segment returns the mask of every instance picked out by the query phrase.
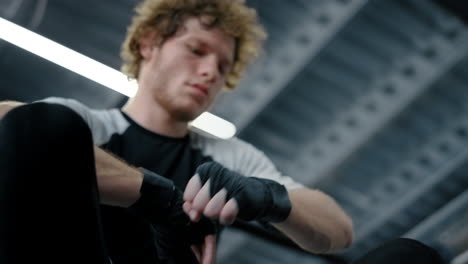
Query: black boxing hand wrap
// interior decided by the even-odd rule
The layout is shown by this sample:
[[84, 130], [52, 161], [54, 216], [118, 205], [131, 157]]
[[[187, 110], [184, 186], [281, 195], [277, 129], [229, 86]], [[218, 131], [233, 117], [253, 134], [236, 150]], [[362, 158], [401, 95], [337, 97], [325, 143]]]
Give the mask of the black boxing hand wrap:
[[143, 181], [140, 190], [140, 197], [129, 209], [148, 220], [153, 226], [158, 234], [158, 239], [160, 244], [167, 249], [168, 245], [193, 244], [197, 244], [201, 243], [207, 234], [213, 234], [217, 232], [217, 227], [215, 223], [205, 218], [196, 223], [191, 222], [189, 217], [185, 213], [182, 208], [183, 202], [183, 192], [177, 188], [171, 180], [143, 168], [142, 167], [143, 177]]
[[178, 203], [182, 196], [182, 192], [176, 188], [172, 181], [146, 169], [142, 168], [143, 175], [143, 181], [140, 190], [140, 197], [129, 209], [133, 210], [148, 220], [152, 223], [159, 223], [171, 216], [173, 209]]
[[253, 177], [246, 177], [236, 172], [227, 169], [215, 162], [209, 162], [203, 164], [197, 168], [197, 172], [200, 177], [203, 185], [209, 180], [210, 186], [210, 193], [211, 198], [223, 188], [227, 191], [227, 200], [233, 198], [237, 201], [239, 209], [238, 218], [246, 221], [254, 220], [270, 222], [282, 222], [289, 216], [291, 209], [291, 203], [286, 189], [283, 185], [271, 180]]
[[213, 234], [217, 232], [217, 226], [213, 221], [207, 218], [201, 218], [197, 223], [190, 222], [186, 225], [177, 225], [172, 222], [164, 224], [153, 225], [153, 230], [155, 234], [155, 244], [157, 248], [158, 259], [162, 261], [161, 263], [171, 263], [198, 264], [198, 262], [190, 247], [192, 245], [201, 245], [208, 234]]

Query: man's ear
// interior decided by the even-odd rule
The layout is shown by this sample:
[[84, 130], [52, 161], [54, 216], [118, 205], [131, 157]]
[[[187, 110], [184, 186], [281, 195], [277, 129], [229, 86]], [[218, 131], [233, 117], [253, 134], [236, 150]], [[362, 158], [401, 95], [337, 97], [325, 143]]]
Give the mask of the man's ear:
[[151, 58], [153, 49], [158, 47], [157, 46], [157, 37], [156, 32], [152, 31], [148, 31], [142, 35], [138, 42], [139, 44], [139, 51], [144, 60], [147, 60]]

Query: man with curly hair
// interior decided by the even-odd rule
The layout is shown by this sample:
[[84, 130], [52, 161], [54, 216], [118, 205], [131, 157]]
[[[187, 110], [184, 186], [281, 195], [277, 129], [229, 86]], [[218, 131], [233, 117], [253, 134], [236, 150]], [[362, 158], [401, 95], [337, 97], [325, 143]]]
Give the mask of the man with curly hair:
[[332, 198], [319, 191], [309, 189], [279, 172], [265, 155], [240, 139], [221, 140], [189, 130], [189, 123], [210, 107], [220, 91], [234, 89], [247, 65], [258, 52], [266, 34], [258, 23], [255, 11], [239, 1], [225, 0], [146, 0], [138, 6], [122, 49], [123, 71], [138, 82], [138, 92], [121, 109], [99, 110], [91, 109], [76, 100], [60, 98], [48, 98], [32, 103], [4, 102], [0, 104], [0, 203], [0, 263], [28, 263], [42, 260], [46, 263], [214, 263], [216, 250], [216, 236], [221, 225], [229, 225], [236, 220], [268, 222], [306, 251], [317, 253], [329, 253], [349, 247], [353, 236], [352, 222]]

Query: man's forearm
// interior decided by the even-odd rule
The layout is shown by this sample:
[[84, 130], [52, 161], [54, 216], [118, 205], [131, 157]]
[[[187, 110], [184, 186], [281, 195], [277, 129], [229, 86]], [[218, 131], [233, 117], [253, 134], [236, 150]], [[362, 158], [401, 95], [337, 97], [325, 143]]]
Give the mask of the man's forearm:
[[353, 238], [353, 226], [351, 220], [330, 197], [319, 191], [302, 188], [288, 192], [292, 205], [292, 209], [290, 214], [286, 221], [280, 223], [272, 224], [299, 245], [304, 250], [314, 253], [328, 253], [340, 250], [350, 246]]
[[143, 173], [138, 169], [130, 166], [112, 154], [109, 153], [96, 146], [94, 148], [96, 164], [96, 170], [97, 178], [101, 201], [104, 204], [116, 206], [127, 207], [133, 204], [140, 196], [140, 189], [143, 179]]

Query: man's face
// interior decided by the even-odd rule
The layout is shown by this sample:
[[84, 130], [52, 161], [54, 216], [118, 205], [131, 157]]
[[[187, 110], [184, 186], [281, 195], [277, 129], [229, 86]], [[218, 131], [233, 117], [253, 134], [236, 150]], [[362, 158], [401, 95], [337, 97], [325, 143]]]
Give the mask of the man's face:
[[235, 40], [220, 29], [215, 27], [210, 29], [203, 26], [197, 18], [188, 18], [184, 24], [174, 36], [168, 39], [160, 46], [153, 44], [140, 49], [144, 58], [139, 77], [140, 89], [145, 89], [148, 94], [174, 118], [181, 121], [191, 121], [210, 107], [225, 84], [226, 75], [230, 72], [234, 57]]

